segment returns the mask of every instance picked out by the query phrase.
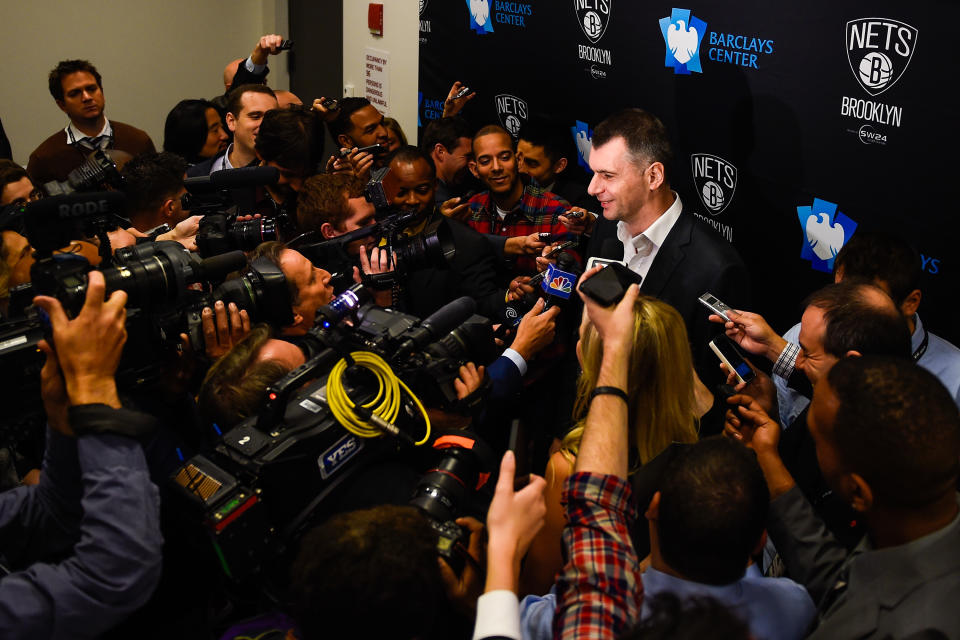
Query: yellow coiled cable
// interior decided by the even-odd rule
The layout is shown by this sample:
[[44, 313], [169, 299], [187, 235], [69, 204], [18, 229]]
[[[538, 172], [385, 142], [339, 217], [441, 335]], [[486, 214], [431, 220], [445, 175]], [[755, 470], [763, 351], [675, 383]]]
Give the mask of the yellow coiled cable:
[[[379, 383], [376, 397], [361, 406], [384, 421], [393, 424], [399, 413], [401, 388], [412, 398], [424, 419], [425, 427], [425, 436], [414, 444], [420, 446], [428, 441], [431, 433], [431, 423], [426, 410], [420, 400], [405, 383], [396, 376], [387, 362], [375, 353], [364, 351], [357, 351], [350, 354], [354, 364], [361, 366], [374, 374]], [[343, 375], [349, 365], [346, 359], [341, 359], [332, 369], [328, 375], [326, 386], [327, 402], [332, 414], [344, 428], [358, 437], [369, 438], [379, 437], [383, 432], [360, 417], [355, 410], [357, 406], [349, 397], [343, 385]]]

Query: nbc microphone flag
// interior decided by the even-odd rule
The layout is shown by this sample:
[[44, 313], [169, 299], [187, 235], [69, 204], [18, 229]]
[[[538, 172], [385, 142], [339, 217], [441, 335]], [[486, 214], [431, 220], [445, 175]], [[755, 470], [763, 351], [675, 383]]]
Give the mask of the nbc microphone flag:
[[573, 291], [573, 287], [577, 279], [577, 274], [564, 271], [551, 264], [548, 268], [541, 284], [542, 288], [546, 294], [564, 299], [569, 299]]

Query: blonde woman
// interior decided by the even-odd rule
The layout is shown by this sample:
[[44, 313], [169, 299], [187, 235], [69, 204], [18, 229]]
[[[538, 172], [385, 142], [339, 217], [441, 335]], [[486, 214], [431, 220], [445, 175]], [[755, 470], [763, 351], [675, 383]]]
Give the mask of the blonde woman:
[[[696, 390], [698, 380], [695, 376], [687, 333], [682, 317], [672, 306], [657, 299], [640, 295], [635, 302], [632, 346], [627, 393], [630, 430], [630, 468], [634, 471], [655, 457], [672, 442], [691, 443], [698, 439], [698, 419], [704, 412]], [[535, 539], [526, 558], [521, 587], [525, 593], [544, 594], [552, 587], [556, 573], [562, 568], [561, 533], [566, 521], [560, 495], [573, 468], [583, 431], [583, 424], [598, 376], [602, 353], [602, 341], [584, 312], [577, 352], [582, 371], [578, 383], [574, 414], [576, 425], [563, 439], [560, 449], [551, 456], [545, 472], [547, 509], [546, 524]]]

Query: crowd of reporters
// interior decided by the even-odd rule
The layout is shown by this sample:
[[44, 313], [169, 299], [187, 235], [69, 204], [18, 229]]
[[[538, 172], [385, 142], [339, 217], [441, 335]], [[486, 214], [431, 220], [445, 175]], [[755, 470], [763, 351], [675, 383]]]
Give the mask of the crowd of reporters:
[[[568, 132], [543, 115], [518, 132], [469, 120], [470, 88], [454, 81], [441, 118], [423, 128], [419, 148], [363, 98], [302, 100], [267, 86], [268, 60], [293, 46], [279, 35], [266, 35], [224, 70], [224, 94], [180, 101], [169, 112], [160, 153], [144, 131], [106, 118], [102, 77], [88, 60], [62, 60], [50, 74], [50, 93], [70, 122], [35, 149], [26, 168], [1, 159], [0, 352], [5, 410], [0, 441], [0, 634], [12, 638], [148, 637], [649, 638], [960, 637], [951, 603], [960, 593], [960, 351], [920, 322], [921, 258], [905, 240], [860, 229], [835, 257], [834, 283], [807, 294], [798, 325], [780, 335], [752, 308], [749, 273], [734, 248], [687, 213], [670, 183], [673, 156], [663, 123], [639, 108], [616, 112], [598, 126], [585, 155], [595, 176], [580, 171]], [[712, 294], [734, 308], [700, 305], [700, 294]], [[392, 389], [399, 401], [382, 412], [377, 404]]]

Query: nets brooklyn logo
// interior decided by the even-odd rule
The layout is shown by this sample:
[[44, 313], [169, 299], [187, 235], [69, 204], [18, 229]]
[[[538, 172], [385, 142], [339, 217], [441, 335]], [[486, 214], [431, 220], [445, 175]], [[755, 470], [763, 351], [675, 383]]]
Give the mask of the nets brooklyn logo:
[[518, 97], [507, 94], [500, 94], [495, 97], [496, 109], [503, 126], [516, 139], [523, 125], [526, 121], [528, 117], [528, 109], [526, 101]]
[[701, 153], [691, 155], [692, 176], [695, 186], [700, 198], [710, 215], [715, 216], [721, 213], [731, 203], [736, 188], [738, 171], [735, 166], [718, 156]]
[[609, 23], [612, 0], [574, 0], [574, 5], [576, 16], [581, 28], [586, 36], [592, 43], [596, 43], [602, 38]]
[[877, 18], [862, 18], [846, 23], [846, 48], [849, 65], [854, 76], [865, 91], [872, 96], [877, 96], [892, 87], [900, 78], [908, 66], [915, 50], [919, 31], [910, 25], [893, 19]]

